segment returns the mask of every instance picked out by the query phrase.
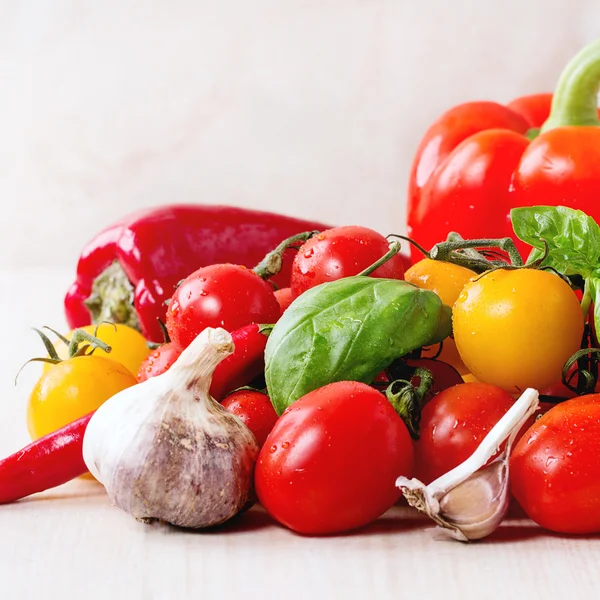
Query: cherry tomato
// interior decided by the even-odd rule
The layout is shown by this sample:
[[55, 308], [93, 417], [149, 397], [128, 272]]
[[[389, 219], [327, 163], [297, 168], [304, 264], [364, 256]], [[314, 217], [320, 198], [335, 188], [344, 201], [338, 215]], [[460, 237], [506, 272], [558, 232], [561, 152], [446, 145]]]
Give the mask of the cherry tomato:
[[27, 408], [27, 426], [32, 439], [37, 439], [62, 427], [95, 410], [107, 400], [118, 392], [137, 383], [135, 377], [121, 364], [111, 359], [95, 354], [93, 355], [76, 357], [62, 361], [43, 373], [31, 392]]
[[540, 389], [552, 384], [560, 379], [564, 363], [580, 346], [584, 324], [581, 306], [569, 285], [552, 272], [525, 268], [515, 270], [499, 269], [485, 274], [465, 286], [453, 308], [453, 325], [454, 337], [460, 356], [471, 373], [480, 381], [493, 384], [513, 393], [518, 393], [529, 387]]
[[[291, 288], [295, 297], [310, 288], [325, 282], [356, 275], [373, 264], [388, 252], [389, 244], [385, 237], [373, 230], [359, 226], [345, 226], [326, 230], [306, 242], [295, 256], [292, 268]], [[404, 272], [404, 261], [398, 253], [371, 273], [371, 277], [402, 279]]]
[[281, 314], [287, 309], [294, 299], [294, 296], [290, 287], [285, 287], [275, 291], [274, 294], [280, 306]]
[[170, 339], [183, 349], [206, 327], [223, 327], [230, 332], [252, 323], [260, 323], [264, 324], [276, 322], [281, 313], [279, 305], [271, 286], [252, 271], [242, 266], [230, 264], [220, 264], [200, 268], [186, 278], [176, 290], [168, 307], [166, 319], [166, 324]]
[[172, 342], [161, 345], [150, 353], [141, 365], [137, 375], [137, 381], [140, 383], [150, 378], [161, 374], [167, 371], [178, 358], [182, 351], [175, 343]]
[[[457, 265], [425, 258], [411, 266], [405, 273], [405, 280], [420, 288], [435, 292], [446, 306], [452, 307], [466, 284], [477, 275], [474, 271]], [[458, 353], [453, 338], [447, 338], [443, 343], [442, 350], [438, 357], [442, 361], [452, 365], [461, 375], [468, 372]], [[435, 356], [439, 349], [439, 344], [423, 350], [423, 357], [429, 357]]]
[[415, 477], [428, 484], [464, 461], [475, 451], [485, 436], [514, 403], [514, 398], [507, 392], [496, 386], [483, 383], [462, 383], [441, 392], [428, 402], [422, 410], [420, 424], [420, 437], [415, 446]]
[[363, 383], [343, 381], [330, 384], [311, 392], [295, 402], [283, 413], [263, 446], [257, 463], [255, 481], [259, 500], [272, 517], [292, 530], [307, 534], [325, 534], [345, 531], [363, 526], [376, 519], [399, 499], [400, 491], [394, 486], [398, 475], [411, 476], [413, 463], [413, 446], [407, 428], [383, 394]]
[[232, 413], [239, 417], [253, 433], [259, 446], [262, 447], [276, 422], [278, 417], [267, 395], [261, 392], [252, 390], [239, 390], [231, 393], [221, 402], [223, 406]]
[[[133, 374], [137, 373], [142, 363], [150, 353], [146, 340], [138, 331], [124, 324], [102, 323], [98, 325], [90, 325], [79, 328], [96, 337], [111, 347], [111, 352], [107, 353], [99, 347], [95, 350], [94, 355], [110, 358], [122, 364]], [[58, 338], [53, 344], [60, 358], [64, 359], [68, 358], [68, 346]], [[46, 363], [43, 368], [49, 370], [53, 368], [53, 364]], [[72, 330], [65, 336], [69, 341], [73, 334]]]
[[535, 422], [516, 445], [511, 455], [510, 466], [512, 492], [528, 516], [544, 528], [563, 533], [579, 534], [600, 532], [600, 424], [600, 393], [571, 399], [555, 406]]

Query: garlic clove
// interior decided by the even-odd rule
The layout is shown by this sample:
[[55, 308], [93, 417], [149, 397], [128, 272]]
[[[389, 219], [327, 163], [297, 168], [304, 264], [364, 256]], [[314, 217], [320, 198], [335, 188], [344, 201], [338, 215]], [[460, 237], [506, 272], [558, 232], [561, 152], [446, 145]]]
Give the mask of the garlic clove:
[[215, 525], [224, 522], [246, 507], [253, 499], [253, 472], [258, 450], [255, 438], [244, 423], [211, 398], [208, 391], [214, 369], [234, 348], [230, 334], [224, 330], [208, 328], [198, 335], [168, 371], [114, 396], [94, 414], [84, 435], [83, 454], [87, 467], [105, 487], [110, 498], [115, 504], [141, 521], [157, 519], [183, 527], [197, 528]]
[[461, 541], [481, 539], [492, 533], [496, 529], [507, 513], [509, 505], [509, 500], [507, 470], [507, 464], [504, 457], [478, 471], [466, 480], [458, 485], [439, 500], [440, 512], [447, 524], [449, 530]]
[[[508, 511], [509, 501], [509, 457], [514, 439], [527, 419], [537, 410], [539, 396], [537, 390], [527, 389], [506, 414], [486, 436], [475, 452], [465, 461], [427, 486], [418, 480], [399, 477], [396, 483], [402, 490], [409, 504], [428, 515], [441, 527], [447, 530], [456, 539], [463, 541], [480, 539], [492, 533], [500, 524]], [[504, 440], [508, 440], [502, 454], [487, 466], [486, 463], [495, 453]]]

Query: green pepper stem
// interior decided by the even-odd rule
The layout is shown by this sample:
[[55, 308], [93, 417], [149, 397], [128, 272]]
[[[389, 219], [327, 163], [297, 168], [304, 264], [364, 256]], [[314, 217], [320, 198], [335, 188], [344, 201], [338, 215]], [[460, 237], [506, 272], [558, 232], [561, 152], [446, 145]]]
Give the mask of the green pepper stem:
[[600, 39], [583, 48], [567, 65], [560, 77], [554, 93], [550, 115], [541, 128], [542, 133], [558, 127], [573, 126], [596, 126], [600, 125], [598, 117], [597, 96], [600, 89]]

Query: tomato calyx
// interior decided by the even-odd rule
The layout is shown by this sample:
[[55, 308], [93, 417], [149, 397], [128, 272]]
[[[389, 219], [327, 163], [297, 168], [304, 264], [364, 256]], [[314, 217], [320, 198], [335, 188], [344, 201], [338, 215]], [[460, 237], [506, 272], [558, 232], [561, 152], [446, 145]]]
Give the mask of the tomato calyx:
[[[600, 361], [600, 348], [590, 347], [585, 346], [573, 354], [566, 362], [563, 368], [562, 375], [562, 383], [570, 390], [574, 392], [578, 395], [586, 395], [594, 392], [598, 379], [599, 370], [598, 365]], [[590, 326], [585, 325], [584, 342], [589, 334]], [[574, 386], [572, 382], [577, 375], [577, 382]], [[572, 370], [573, 365], [577, 365], [576, 369]]]
[[[407, 379], [396, 379], [389, 384], [385, 391], [385, 396], [398, 414], [404, 421], [411, 436], [414, 440], [418, 440], [420, 434], [419, 427], [421, 411], [426, 399], [427, 395], [433, 384], [433, 375], [430, 370], [422, 367], [417, 367], [412, 369], [412, 376]], [[415, 378], [419, 378], [419, 383], [416, 387], [411, 381]]]
[[279, 273], [282, 267], [283, 261], [283, 256], [286, 250], [290, 249], [294, 249], [298, 250], [302, 244], [321, 232], [317, 230], [313, 230], [297, 234], [284, 240], [273, 250], [266, 254], [259, 264], [254, 267], [253, 272], [260, 277], [265, 280]]
[[[100, 348], [107, 353], [111, 352], [112, 348], [97, 337], [88, 333], [82, 329], [76, 329], [73, 334], [70, 340], [55, 330], [47, 326], [43, 326], [42, 329], [46, 329], [56, 335], [67, 346], [68, 350], [67, 358], [63, 359], [60, 358], [52, 342], [46, 334], [40, 329], [33, 327], [32, 328], [39, 336], [45, 348], [48, 353], [48, 357], [35, 357], [28, 360], [19, 370], [15, 378], [15, 386], [22, 369], [31, 362], [40, 362], [52, 364], [58, 364], [66, 360], [78, 357], [92, 355], [96, 348]], [[97, 334], [98, 327], [103, 323], [99, 323], [95, 331]]]
[[165, 324], [160, 318], [157, 318], [158, 325], [161, 331], [163, 337], [163, 341], [159, 343], [157, 342], [147, 341], [146, 344], [149, 349], [155, 350], [162, 346], [171, 342], [169, 334]]

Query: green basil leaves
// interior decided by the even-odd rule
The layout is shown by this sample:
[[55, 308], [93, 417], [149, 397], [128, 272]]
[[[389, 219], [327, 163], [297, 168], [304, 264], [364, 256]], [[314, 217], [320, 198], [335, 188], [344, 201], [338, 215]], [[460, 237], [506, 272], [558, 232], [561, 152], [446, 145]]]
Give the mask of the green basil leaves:
[[275, 410], [280, 414], [297, 399], [313, 390], [335, 381], [354, 380], [368, 383], [395, 359], [415, 349], [444, 339], [450, 332], [449, 310], [433, 292], [418, 288], [404, 281], [356, 276], [322, 284], [305, 292], [293, 302], [273, 328], [268, 340], [265, 354], [267, 387]]

